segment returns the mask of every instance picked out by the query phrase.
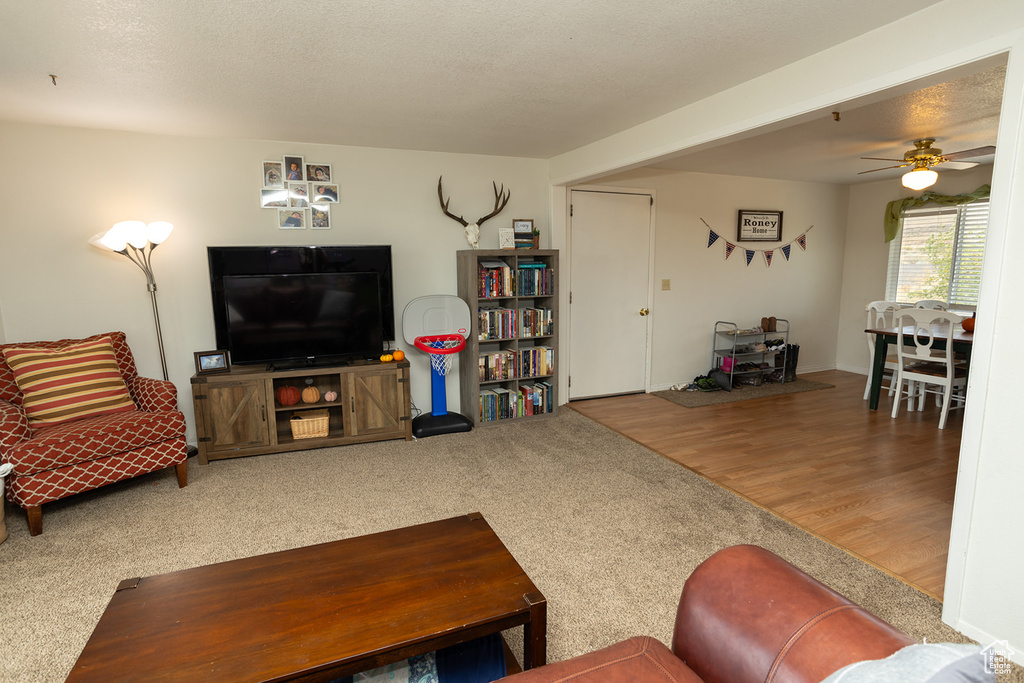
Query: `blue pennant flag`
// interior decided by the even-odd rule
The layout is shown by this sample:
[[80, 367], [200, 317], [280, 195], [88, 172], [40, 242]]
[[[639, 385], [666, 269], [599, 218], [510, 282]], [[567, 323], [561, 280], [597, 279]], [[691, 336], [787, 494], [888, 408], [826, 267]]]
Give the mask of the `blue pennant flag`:
[[781, 248], [781, 249], [787, 261], [788, 261], [790, 257], [791, 245], [786, 245], [782, 247]]
[[709, 238], [707, 246], [709, 248], [718, 240], [720, 236], [713, 230], [709, 230]]
[[749, 266], [756, 252], [753, 250], [745, 250], [745, 255], [746, 265]]

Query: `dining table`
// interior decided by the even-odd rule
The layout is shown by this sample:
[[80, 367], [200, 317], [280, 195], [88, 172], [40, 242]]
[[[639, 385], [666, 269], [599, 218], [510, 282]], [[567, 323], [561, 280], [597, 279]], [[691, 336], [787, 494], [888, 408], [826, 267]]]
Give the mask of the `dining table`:
[[[905, 338], [912, 338], [915, 333], [914, 324], [900, 328], [896, 327], [890, 328], [868, 328], [864, 332], [876, 335], [874, 354], [872, 361], [872, 376], [869, 397], [869, 408], [877, 411], [881, 390], [881, 386], [889, 345], [897, 342], [898, 335], [902, 334]], [[968, 332], [958, 324], [954, 326], [951, 340], [943, 329], [939, 326], [932, 326], [933, 348], [945, 350], [951, 341], [954, 353], [964, 354], [969, 372], [971, 354], [973, 343], [973, 331]]]

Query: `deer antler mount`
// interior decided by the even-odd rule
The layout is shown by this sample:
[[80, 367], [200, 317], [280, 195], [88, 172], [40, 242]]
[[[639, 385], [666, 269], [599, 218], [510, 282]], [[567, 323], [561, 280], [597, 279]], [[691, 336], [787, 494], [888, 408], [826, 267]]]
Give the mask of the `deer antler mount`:
[[443, 213], [450, 218], [461, 224], [464, 228], [467, 241], [474, 249], [478, 248], [480, 228], [484, 222], [501, 212], [507, 204], [510, 198], [510, 190], [505, 190], [503, 184], [499, 190], [496, 182], [492, 181], [495, 196], [494, 211], [480, 218], [474, 223], [468, 223], [461, 215], [457, 216], [448, 210], [450, 199], [446, 200], [443, 195], [442, 184], [442, 177], [439, 177], [438, 186], [438, 196]]

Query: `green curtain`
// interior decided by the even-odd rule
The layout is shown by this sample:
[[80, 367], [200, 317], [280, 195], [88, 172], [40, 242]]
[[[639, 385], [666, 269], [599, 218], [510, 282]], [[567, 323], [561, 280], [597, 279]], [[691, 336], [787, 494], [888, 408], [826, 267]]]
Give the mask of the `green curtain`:
[[941, 195], [930, 191], [924, 192], [919, 198], [910, 197], [889, 202], [886, 207], [884, 223], [885, 239], [887, 243], [894, 239], [899, 229], [899, 225], [902, 214], [905, 210], [923, 205], [930, 202], [946, 205], [958, 205], [973, 202], [990, 196], [990, 186], [986, 183], [971, 193], [956, 195]]

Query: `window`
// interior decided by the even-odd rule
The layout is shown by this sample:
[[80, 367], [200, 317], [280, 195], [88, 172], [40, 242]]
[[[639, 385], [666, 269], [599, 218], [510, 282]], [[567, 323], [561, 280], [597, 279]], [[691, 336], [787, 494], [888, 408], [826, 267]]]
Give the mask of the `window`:
[[944, 300], [950, 307], [974, 309], [977, 305], [989, 209], [988, 199], [952, 207], [910, 209], [904, 212], [900, 229], [890, 246], [886, 291], [886, 300], [910, 302], [926, 299]]

